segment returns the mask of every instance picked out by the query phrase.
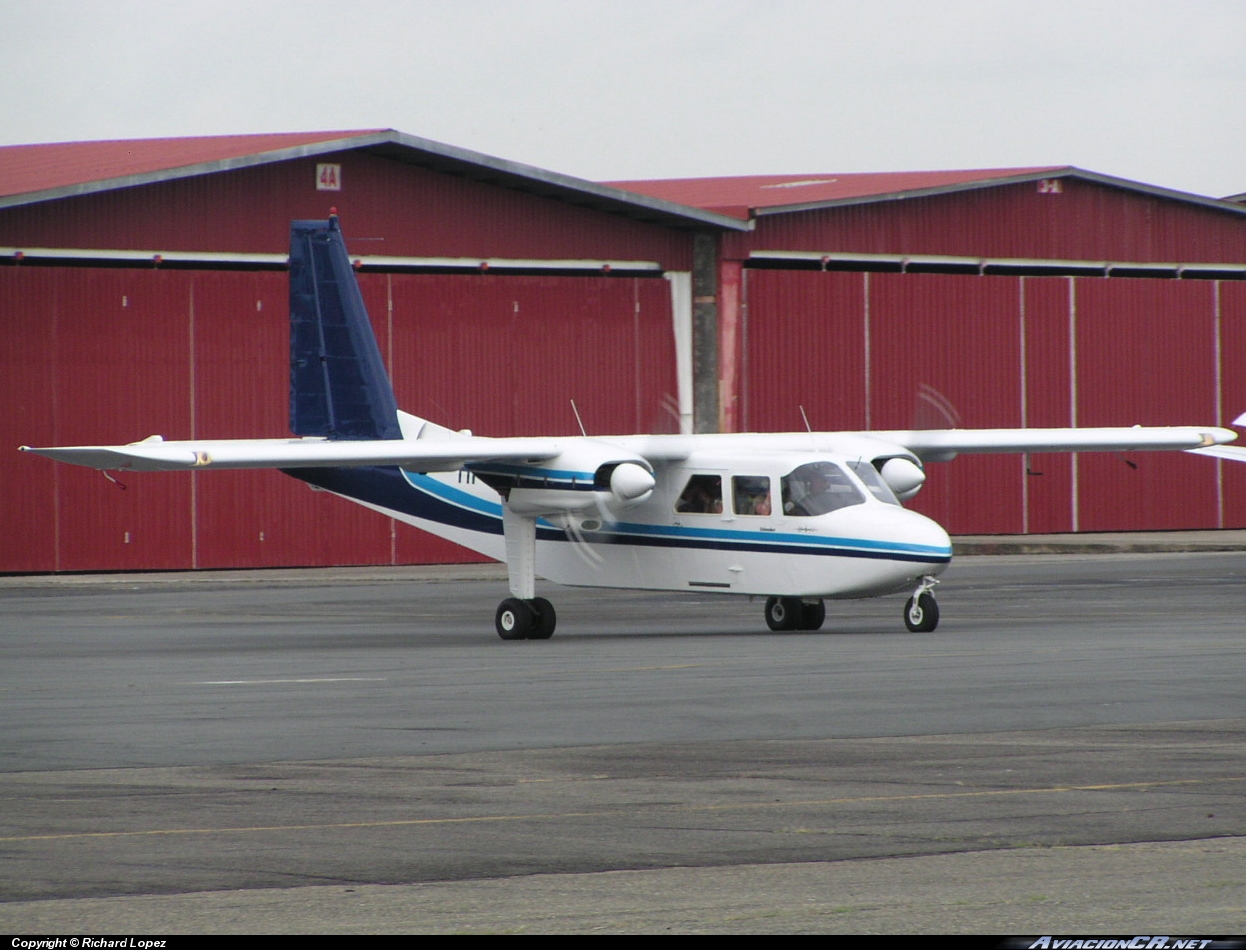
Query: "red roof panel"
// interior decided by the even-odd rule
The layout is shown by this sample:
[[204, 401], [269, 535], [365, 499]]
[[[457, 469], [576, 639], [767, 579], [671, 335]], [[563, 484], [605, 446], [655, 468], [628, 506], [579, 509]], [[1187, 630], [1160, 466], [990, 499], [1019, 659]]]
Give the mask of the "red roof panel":
[[607, 182], [602, 184], [747, 220], [752, 209], [801, 206], [982, 183], [1067, 170], [1067, 165], [1003, 169], [867, 173], [779, 175]]
[[245, 157], [278, 150], [373, 134], [381, 130], [364, 130], [129, 140], [78, 142], [10, 146], [0, 147], [0, 197], [25, 194]]

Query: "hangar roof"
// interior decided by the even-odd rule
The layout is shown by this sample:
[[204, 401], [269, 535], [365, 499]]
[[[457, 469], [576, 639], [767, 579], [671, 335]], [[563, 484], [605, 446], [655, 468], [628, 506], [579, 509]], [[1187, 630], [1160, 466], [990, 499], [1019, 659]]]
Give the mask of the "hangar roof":
[[997, 169], [862, 173], [827, 173], [607, 182], [610, 186], [636, 192], [741, 219], [833, 207], [936, 195], [1048, 179], [1072, 177], [1105, 185], [1245, 214], [1243, 206], [1234, 206], [1231, 199], [1208, 198], [1087, 171], [1068, 165]]
[[678, 204], [664, 198], [627, 191], [390, 130], [363, 130], [37, 144], [0, 147], [0, 208], [16, 206], [348, 150], [360, 150], [442, 172], [653, 223], [681, 228], [748, 229], [739, 218]]

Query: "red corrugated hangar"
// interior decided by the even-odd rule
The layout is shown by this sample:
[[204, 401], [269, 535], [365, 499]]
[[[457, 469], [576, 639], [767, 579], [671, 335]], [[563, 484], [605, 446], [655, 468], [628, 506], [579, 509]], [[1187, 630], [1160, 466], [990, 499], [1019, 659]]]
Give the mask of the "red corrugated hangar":
[[[128, 442], [157, 432], [167, 438], [279, 437], [288, 434], [286, 244], [289, 221], [338, 210], [401, 407], [444, 424], [488, 435], [577, 433], [573, 398], [589, 433], [761, 430], [825, 428], [1222, 423], [1246, 409], [1242, 368], [1246, 320], [1246, 208], [1068, 168], [868, 175], [814, 175], [599, 185], [385, 130], [0, 148], [0, 315], [11, 344], [3, 353], [7, 445]], [[0, 453], [6, 496], [0, 507], [6, 539], [0, 571], [62, 571], [435, 562], [473, 559], [475, 555], [268, 471], [124, 476], [120, 482], [13, 453]], [[1213, 460], [1140, 454], [1135, 456], [968, 457], [936, 466], [914, 506], [959, 534], [1246, 526], [1243, 475]]]
[[[589, 433], [677, 432], [692, 425], [692, 269], [695, 246], [713, 247], [718, 232], [748, 228], [745, 222], [388, 131], [374, 131], [0, 147], [0, 310], [7, 344], [3, 349], [1, 445], [126, 442], [145, 437], [283, 437], [290, 434], [287, 261], [290, 221], [340, 214], [366, 302], [402, 408], [447, 425], [494, 436], [578, 433], [572, 398]], [[124, 475], [117, 480], [0, 452], [2, 480], [0, 571], [74, 571], [433, 562], [476, 559], [476, 555], [271, 472], [220, 472], [221, 478]]]
[[[719, 267], [720, 417], [725, 430], [789, 431], [803, 426], [802, 406], [814, 429], [1141, 425], [1228, 422], [1246, 410], [1246, 208], [1230, 200], [1203, 198], [1065, 166], [982, 171], [801, 175], [611, 183], [620, 187], [752, 221], [754, 228], [722, 236]], [[1246, 472], [1234, 465], [1162, 454], [1118, 455], [967, 456], [934, 468], [923, 492], [908, 504], [960, 534], [1185, 529], [1246, 526]]]

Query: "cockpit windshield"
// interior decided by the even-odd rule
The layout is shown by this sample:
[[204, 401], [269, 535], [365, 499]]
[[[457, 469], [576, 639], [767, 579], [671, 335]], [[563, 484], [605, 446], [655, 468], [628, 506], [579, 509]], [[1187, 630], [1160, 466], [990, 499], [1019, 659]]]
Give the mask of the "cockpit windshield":
[[783, 510], [786, 515], [794, 517], [809, 517], [821, 515], [843, 508], [865, 503], [865, 498], [855, 482], [836, 464], [824, 461], [803, 464], [781, 479]]
[[882, 502], [902, 507], [899, 501], [892, 490], [882, 478], [878, 470], [868, 461], [862, 459], [848, 463], [853, 472], [857, 475], [875, 497]]

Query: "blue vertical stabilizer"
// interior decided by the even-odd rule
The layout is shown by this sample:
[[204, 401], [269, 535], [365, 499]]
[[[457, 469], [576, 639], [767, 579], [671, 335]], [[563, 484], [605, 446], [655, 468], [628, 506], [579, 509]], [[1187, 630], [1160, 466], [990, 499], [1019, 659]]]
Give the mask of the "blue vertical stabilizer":
[[396, 401], [347, 253], [336, 215], [325, 221], [295, 221], [291, 223], [290, 271], [291, 394], [290, 425], [293, 434], [351, 440], [401, 439]]

